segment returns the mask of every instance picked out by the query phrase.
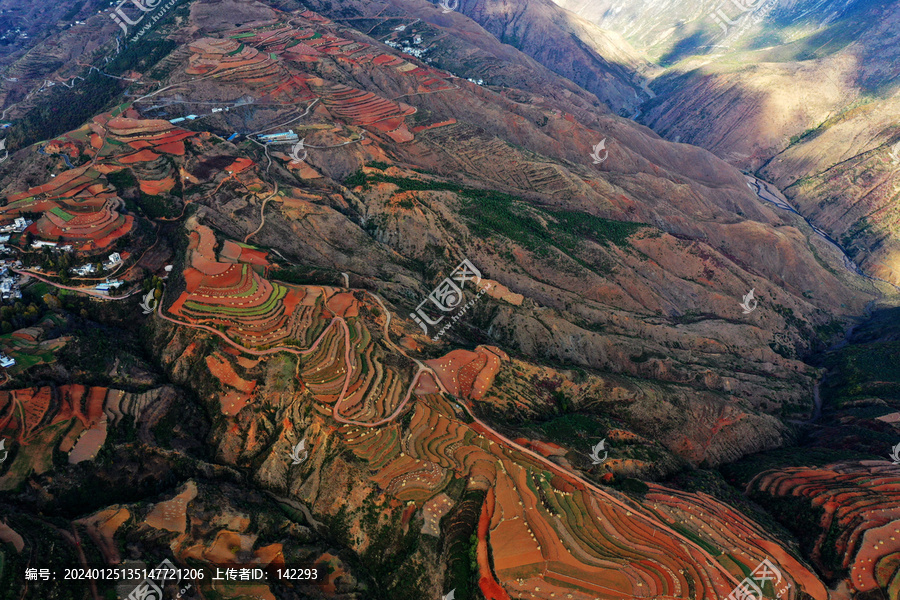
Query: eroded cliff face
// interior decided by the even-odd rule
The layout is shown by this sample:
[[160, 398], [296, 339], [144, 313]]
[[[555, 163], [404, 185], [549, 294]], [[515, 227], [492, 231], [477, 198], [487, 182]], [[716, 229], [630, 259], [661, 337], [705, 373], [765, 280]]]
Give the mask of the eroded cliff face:
[[602, 29], [567, 11], [562, 10], [549, 0], [525, 3], [489, 0], [481, 0], [470, 3], [461, 3], [460, 11], [477, 22], [497, 39], [516, 48], [556, 73], [571, 80], [582, 88], [594, 94], [615, 112], [624, 116], [631, 115], [646, 95], [641, 86], [643, 74], [652, 67], [619, 35]]
[[856, 61], [849, 57], [786, 63], [767, 62], [765, 51], [738, 55], [738, 66], [732, 62], [721, 64], [714, 59], [698, 58], [687, 60], [653, 84], [659, 95], [657, 100], [646, 105], [640, 120], [667, 138], [704, 147], [741, 169], [756, 171], [787, 147], [793, 137], [822, 123], [848, 102], [848, 93], [854, 96], [858, 93], [853, 87]]

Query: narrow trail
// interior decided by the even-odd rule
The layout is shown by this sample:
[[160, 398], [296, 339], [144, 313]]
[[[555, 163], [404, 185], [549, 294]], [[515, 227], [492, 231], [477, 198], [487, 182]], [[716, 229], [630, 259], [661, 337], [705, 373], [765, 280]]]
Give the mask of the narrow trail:
[[285, 122], [269, 126], [260, 130], [246, 134], [246, 137], [259, 134], [265, 131], [285, 126], [299, 120], [308, 115], [311, 109], [319, 102], [319, 98], [315, 98], [306, 108], [306, 110], [300, 115]]
[[[76, 552], [79, 562], [83, 568], [87, 569], [89, 566], [87, 559], [84, 553], [80, 537], [73, 521], [71, 524], [72, 542], [75, 547]], [[95, 580], [92, 578], [88, 580], [89, 589], [93, 600], [100, 600], [100, 598]]]
[[[344, 360], [346, 372], [344, 384], [341, 392], [332, 409], [333, 418], [340, 423], [368, 427], [376, 427], [392, 421], [402, 412], [409, 400], [423, 372], [430, 369], [420, 361], [415, 360], [419, 368], [408, 388], [407, 392], [402, 401], [391, 415], [374, 422], [365, 422], [348, 419], [340, 415], [340, 407], [345, 398], [350, 382], [353, 369], [351, 354], [351, 336], [349, 328], [344, 318], [336, 315], [327, 306], [328, 296], [324, 288], [320, 288], [323, 292], [323, 306], [334, 315], [330, 323], [308, 349], [303, 350], [289, 346], [278, 346], [264, 350], [255, 350], [244, 346], [236, 342], [219, 330], [207, 325], [189, 323], [178, 320], [163, 313], [162, 308], [163, 302], [158, 303], [156, 313], [162, 319], [177, 325], [202, 330], [213, 334], [240, 351], [258, 357], [270, 356], [283, 352], [302, 357], [315, 352], [332, 327], [336, 324], [342, 329], [344, 336]], [[387, 336], [387, 328], [389, 324], [389, 318], [385, 325], [386, 338], [392, 347], [399, 350]]]
[[254, 230], [246, 235], [243, 241], [245, 244], [263, 228], [265, 224], [265, 208], [268, 202], [278, 194], [278, 181], [275, 182], [274, 191], [270, 195], [263, 200], [260, 210], [260, 225]]
[[[249, 348], [231, 339], [223, 332], [211, 326], [181, 321], [163, 313], [163, 302], [158, 302], [155, 313], [162, 319], [176, 325], [204, 331], [215, 335], [237, 350], [250, 356], [267, 357], [284, 352], [301, 358], [315, 353], [335, 326], [341, 329], [344, 345], [344, 380], [341, 391], [332, 408], [332, 417], [337, 423], [368, 428], [374, 428], [393, 422], [407, 407], [422, 377], [428, 374], [442, 393], [451, 398], [464, 410], [482, 435], [501, 446], [519, 453], [544, 469], [569, 481], [576, 487], [644, 522], [651, 529], [665, 532], [691, 555], [705, 558], [709, 567], [716, 571], [728, 585], [737, 584], [737, 578], [729, 572], [703, 547], [656, 518], [645, 508], [639, 504], [623, 500], [595, 485], [578, 473], [559, 465], [510, 439], [476, 416], [472, 406], [449, 392], [434, 370], [419, 359], [411, 357], [390, 338], [392, 314], [382, 299], [371, 292], [365, 291], [382, 309], [385, 316], [383, 327], [385, 345], [415, 364], [417, 368], [401, 401], [390, 414], [374, 421], [360, 421], [348, 418], [341, 413], [354, 373], [350, 328], [344, 318], [338, 315], [328, 306], [329, 292], [321, 287], [323, 308], [331, 313], [332, 319], [308, 349], [301, 349], [289, 346], [278, 346], [263, 350]], [[135, 290], [124, 296], [110, 297], [95, 291], [58, 284], [32, 272], [11, 269], [18, 273], [31, 276], [55, 287], [85, 294], [105, 300], [124, 300], [134, 294]], [[800, 214], [758, 183], [755, 190], [760, 198], [784, 210]], [[279, 193], [276, 181], [275, 191], [263, 200], [260, 210], [260, 224], [243, 239], [245, 244], [265, 226], [265, 205]], [[850, 265], [844, 265], [854, 273], [862, 274], [835, 242], [813, 226], [814, 231], [837, 247]], [[821, 413], [821, 403], [816, 385], [816, 420]], [[290, 121], [298, 120], [309, 113], [315, 102], [309, 106], [304, 114]], [[168, 88], [163, 88], [140, 99], [151, 97]], [[349, 290], [349, 276], [344, 272], [344, 282]], [[219, 183], [218, 189], [230, 177]]]
[[[182, 194], [183, 207], [181, 213], [176, 217], [159, 217], [153, 220], [161, 222], [174, 222], [180, 220], [184, 215], [189, 205], [195, 203], [184, 199]], [[204, 197], [204, 201], [214, 196], [227, 181], [234, 180], [241, 183], [237, 176], [237, 173], [231, 172], [223, 180], [219, 182], [215, 189]]]
[[[699, 552], [725, 576], [726, 580], [737, 584], [737, 580], [708, 553], [703, 548], [651, 516], [646, 514], [643, 507], [637, 504], [629, 505], [589, 482], [575, 472], [566, 469], [544, 457], [518, 444], [497, 431], [476, 416], [469, 405], [449, 392], [433, 369], [417, 359], [411, 357], [390, 339], [389, 332], [391, 313], [379, 296], [366, 291], [368, 295], [377, 301], [382, 308], [386, 316], [384, 327], [385, 340], [393, 349], [420, 366], [413, 383], [417, 382], [420, 375], [427, 371], [442, 392], [455, 400], [480, 427], [483, 434], [494, 438], [499, 443], [515, 449], [535, 460], [552, 472], [574, 481], [602, 498], [607, 500], [624, 510], [638, 516], [650, 525], [668, 533], [683, 544]], [[402, 410], [409, 398], [409, 391], [401, 406], [392, 416], [390, 420]]]
[[305, 148], [320, 149], [330, 149], [342, 147], [354, 143], [362, 142], [365, 138], [366, 131], [363, 129], [359, 131], [359, 137], [355, 139], [350, 139], [342, 143], [328, 146], [319, 146], [308, 144], [303, 145]]
[[[452, 88], [429, 91], [421, 92], [413, 92], [394, 97], [389, 100], [393, 101], [398, 100], [402, 98], [414, 96], [431, 94], [452, 91], [462, 89], [454, 83]], [[451, 74], [448, 74], [448, 78], [460, 78], [453, 76], [449, 76]]]

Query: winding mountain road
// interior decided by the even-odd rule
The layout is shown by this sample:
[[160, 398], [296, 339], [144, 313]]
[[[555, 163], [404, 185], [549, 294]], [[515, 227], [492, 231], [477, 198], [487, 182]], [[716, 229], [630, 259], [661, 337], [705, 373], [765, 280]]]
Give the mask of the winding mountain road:
[[10, 267], [10, 270], [18, 274], [32, 277], [38, 280], [60, 289], [81, 293], [103, 300], [118, 301], [125, 300], [139, 291], [138, 288], [133, 289], [126, 294], [119, 296], [112, 296], [93, 290], [78, 287], [68, 286], [52, 281], [43, 277], [32, 271], [18, 269]]
[[278, 194], [278, 182], [275, 182], [275, 187], [273, 192], [263, 200], [260, 210], [260, 225], [254, 230], [246, 235], [243, 241], [245, 244], [265, 226], [265, 208], [268, 202]]

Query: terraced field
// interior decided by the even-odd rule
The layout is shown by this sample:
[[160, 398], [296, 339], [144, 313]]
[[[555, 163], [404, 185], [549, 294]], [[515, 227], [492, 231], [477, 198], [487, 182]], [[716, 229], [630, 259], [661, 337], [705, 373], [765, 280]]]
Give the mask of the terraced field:
[[89, 254], [100, 254], [135, 229], [135, 216], [124, 209], [124, 203], [106, 177], [127, 169], [137, 177], [135, 182], [142, 193], [152, 196], [173, 191], [181, 176], [171, 159], [185, 156], [185, 141], [197, 134], [176, 128], [166, 121], [141, 119], [132, 109], [121, 109], [96, 117], [88, 125], [49, 141], [44, 151], [50, 154], [63, 154], [72, 159], [80, 159], [80, 165], [65, 171], [41, 185], [8, 196], [6, 205], [0, 208], [0, 222], [10, 222], [21, 215], [38, 213], [42, 216], [26, 230], [37, 239], [72, 245], [75, 250]]
[[387, 74], [400, 74], [416, 82], [416, 93], [432, 93], [456, 88], [448, 79], [446, 73], [433, 68], [412, 63], [399, 56], [384, 53], [358, 37], [357, 33], [337, 25], [310, 11], [292, 18], [289, 22], [276, 21], [270, 24], [236, 29], [227, 34], [230, 38], [252, 47], [263, 53], [273, 54], [293, 63], [301, 69], [310, 67], [302, 63], [317, 63], [327, 60], [332, 60], [343, 66], [359, 65], [377, 69]]
[[365, 92], [337, 83], [328, 84], [323, 79], [310, 79], [310, 85], [316, 94], [336, 117], [354, 125], [369, 127], [387, 134], [394, 142], [405, 142], [413, 140], [413, 136], [404, 122], [405, 117], [415, 113], [415, 108], [382, 98], [371, 92]]
[[225, 83], [239, 83], [253, 91], [255, 95], [263, 100], [280, 103], [296, 103], [310, 100], [314, 97], [302, 78], [289, 72], [277, 57], [265, 52], [260, 51], [237, 40], [205, 38], [191, 44], [190, 49], [195, 53], [190, 59], [186, 74], [208, 76]]
[[[741, 514], [710, 497], [677, 492], [655, 485], [641, 502], [591, 484], [574, 471], [494, 431], [489, 425], [472, 416], [465, 400], [484, 398], [510, 359], [498, 348], [480, 347], [473, 351], [457, 350], [425, 364], [410, 357], [389, 339], [390, 323], [372, 309], [383, 306], [376, 297], [351, 290], [306, 286], [289, 286], [267, 280], [245, 263], [215, 261], [216, 240], [210, 229], [198, 225], [191, 228], [185, 291], [170, 311], [194, 326], [209, 324], [223, 328], [208, 330], [230, 339], [239, 352], [261, 355], [285, 352], [298, 356], [297, 376], [302, 390], [333, 419], [340, 441], [367, 465], [371, 483], [391, 498], [423, 510], [448, 490], [452, 481], [461, 479], [469, 493], [483, 494], [476, 522], [478, 581], [485, 598], [507, 599], [513, 597], [593, 599], [598, 598], [647, 597], [720, 599], [728, 595], [742, 578], [766, 557], [782, 569], [791, 582], [791, 599], [827, 600], [827, 592], [816, 576], [775, 538]], [[235, 359], [229, 352], [207, 361], [214, 375], [234, 390], [246, 385], [222, 362]], [[284, 345], [290, 331], [296, 346]]]
[[265, 259], [258, 253], [247, 253], [254, 265], [239, 261], [244, 252], [236, 254], [228, 245], [223, 250], [232, 260], [224, 263], [217, 259], [215, 249], [216, 240], [212, 230], [204, 226], [198, 226], [189, 234], [188, 261], [189, 266], [184, 273], [186, 289], [170, 308], [171, 313], [192, 322], [222, 327], [227, 335], [250, 347], [266, 347], [289, 340], [303, 344], [302, 335], [310, 330], [310, 321], [321, 318], [322, 307], [315, 297], [300, 289], [271, 282], [260, 275], [254, 268], [259, 269]]
[[299, 103], [319, 99], [332, 117], [351, 125], [365, 128], [372, 132], [385, 135], [394, 142], [408, 142], [415, 138], [405, 119], [417, 111], [412, 106], [321, 77], [321, 73], [329, 71], [328, 63], [335, 61], [342, 67], [364, 67], [378, 70], [391, 78], [402, 78], [404, 88], [414, 83], [415, 94], [432, 93], [456, 89], [443, 72], [411, 63], [398, 56], [380, 52], [370, 44], [353, 38], [353, 33], [311, 13], [291, 18], [290, 23], [278, 21], [269, 24], [234, 29], [224, 39], [204, 38], [191, 43], [190, 50], [194, 53], [185, 72], [189, 75], [200, 75], [228, 83], [238, 83], [253, 90], [260, 103]]
[[135, 217], [119, 213], [124, 203], [115, 195], [115, 189], [100, 182], [100, 172], [87, 166], [65, 172], [47, 183], [7, 197], [7, 204], [0, 209], [0, 218], [7, 223], [25, 214], [40, 213], [41, 217], [27, 229], [38, 239], [73, 245], [76, 249], [84, 252], [101, 251], [132, 230]]
[[631, 597], [720, 598], [728, 595], [738, 580], [766, 557], [782, 566], [791, 579], [795, 595], [801, 590], [813, 598], [827, 598], [826, 591], [815, 575], [759, 526], [711, 497], [680, 493], [656, 485], [641, 503], [605, 492], [495, 434], [480, 422], [466, 423], [457, 404], [433, 393], [418, 397], [406, 435], [398, 443], [395, 425], [367, 431], [360, 428], [342, 429], [344, 439], [358, 457], [369, 461], [378, 487], [399, 500], [423, 506], [442, 491], [450, 474], [464, 479], [470, 489], [487, 491], [478, 526], [478, 550], [481, 592], [488, 598], [532, 597], [613, 598]]
[[[885, 589], [889, 598], [900, 598], [900, 473], [896, 467], [885, 461], [837, 462], [818, 468], [787, 468], [777, 472], [766, 472], [754, 479], [748, 487], [749, 491], [776, 499], [799, 499], [804, 511], [819, 515], [819, 523], [823, 532], [815, 541], [813, 556], [817, 558], [821, 568], [833, 576], [844, 569], [849, 572], [848, 582], [856, 592], [877, 592]], [[794, 524], [789, 521], [785, 525], [790, 527]]]
[[159, 390], [139, 394], [101, 387], [90, 387], [72, 384], [54, 388], [50, 386], [0, 391], [0, 438], [7, 439], [6, 449], [10, 451], [9, 459], [3, 466], [4, 472], [0, 479], [0, 490], [12, 490], [31, 475], [44, 473], [53, 467], [53, 457], [56, 452], [67, 454], [69, 464], [93, 459], [106, 440], [108, 427], [115, 426], [127, 415], [136, 419], [153, 403], [170, 396], [171, 390]]
[[[309, 541], [326, 529], [330, 543], [367, 560], [407, 543], [410, 523], [429, 536], [415, 560], [430, 559], [427, 573], [461, 598], [568, 600], [722, 600], [764, 559], [778, 566], [790, 588], [785, 600], [836, 600], [792, 544], [719, 499], [653, 484], [616, 488], [611, 466], [653, 462], [613, 457], [608, 464], [587, 466], [580, 440], [542, 434], [576, 429], [566, 417], [608, 415], [578, 410], [603, 403], [622, 411], [656, 404], [709, 428], [666, 456], [702, 465], [719, 431], [749, 420], [738, 393], [753, 397], [756, 387], [742, 387], [707, 368], [694, 374], [656, 352], [631, 353], [643, 340], [662, 339], [661, 330], [627, 324], [658, 289], [612, 285], [627, 260], [642, 261], [633, 271], [665, 275], [667, 261], [679, 262], [681, 241], [585, 212], [542, 211], [525, 202], [524, 192], [608, 202], [608, 208], [639, 207], [623, 176], [614, 183], [574, 175], [567, 165], [543, 159], [526, 138], [583, 147], [589, 133], [569, 112], [461, 80], [383, 50], [370, 39], [308, 11], [232, 28], [193, 29], [186, 46], [166, 59], [166, 81], [131, 95], [135, 106], [232, 102], [205, 122], [243, 132], [298, 127], [332, 140], [308, 146], [323, 151], [315, 179], [234, 155], [246, 148], [286, 162], [285, 154], [182, 129], [124, 106], [48, 143], [45, 150], [79, 164], [46, 183], [10, 197], [3, 217], [41, 213], [31, 232], [39, 238], [70, 241], [86, 252], [100, 251], [136, 229], [135, 215], [145, 213], [164, 242], [152, 285], [166, 263], [178, 265], [145, 329], [168, 377], [194, 390], [210, 421], [212, 453], [179, 461], [189, 479], [166, 499], [116, 505], [79, 520], [108, 561], [115, 562], [127, 536], [149, 532], [181, 562], [265, 564], [285, 559], [281, 539]], [[496, 286], [484, 303], [510, 317], [503, 328], [535, 327], [534, 344], [552, 340], [560, 328], [580, 344], [605, 328], [608, 339], [570, 349], [606, 360], [565, 369], [528, 363], [543, 354], [518, 345], [514, 359], [492, 344], [458, 348], [433, 344], [408, 320], [395, 320], [440, 240], [443, 255], [456, 254], [436, 233], [443, 227], [468, 239], [507, 245], [511, 263], [529, 266], [528, 253], [556, 235], [560, 261], [575, 258], [589, 238], [594, 255], [617, 260], [589, 278], [570, 270], [572, 288], [599, 305], [618, 306], [605, 322], [586, 312], [578, 323], [551, 319], [552, 293], [531, 286], [565, 288], [556, 271], [531, 262], [531, 282]], [[857, 591], [900, 594], [897, 484], [893, 472], [877, 465], [833, 466], [763, 475], [752, 484], [752, 493], [824, 506], [822, 554], [842, 556]], [[48, 473], [59, 450], [74, 464], [94, 458], [105, 445], [109, 426], [144, 413], [163, 393], [132, 394], [100, 387], [62, 386], [0, 392], [0, 435], [10, 440], [10, 460], [1, 467], [0, 489], [15, 489], [32, 473]], [[243, 469], [261, 490], [278, 496], [290, 518], [262, 519], [242, 490], [236, 510], [221, 518], [208, 474]], [[488, 189], [426, 179], [429, 170], [383, 163], [405, 153], [410, 161], [440, 150]], [[701, 248], [698, 260], [686, 267], [680, 299], [712, 281], [714, 256]], [[410, 96], [457, 90], [474, 87], [468, 104], [432, 117], [445, 95], [412, 108]], [[740, 366], [768, 388], [780, 386], [774, 355], [761, 346], [760, 373]], [[606, 423], [610, 442], [651, 448], [664, 443]], [[481, 411], [534, 419], [534, 430], [505, 434], [513, 419], [488, 423]], [[711, 333], [697, 330], [696, 344], [711, 356], [731, 351]], [[652, 198], [668, 198], [677, 185], [650, 187], [650, 172], [638, 172]], [[463, 123], [463, 115], [488, 109], [482, 131]], [[660, 401], [675, 384], [696, 403]], [[382, 194], [398, 229], [385, 229], [377, 195]], [[423, 247], [420, 253], [384, 241], [395, 234]], [[242, 591], [211, 585], [208, 597], [239, 597]], [[338, 594], [345, 582], [332, 574], [319, 590]], [[354, 267], [385, 255], [385, 272]], [[301, 439], [308, 451], [301, 460], [285, 460]], [[265, 196], [251, 223], [239, 213]], [[258, 586], [243, 594], [274, 599], [274, 591]], [[512, 145], [506, 128], [522, 130], [521, 148]], [[287, 210], [277, 216], [265, 210], [270, 198]], [[436, 220], [403, 230], [423, 216], [427, 207]], [[250, 520], [278, 523], [263, 535]], [[303, 279], [295, 274], [327, 270], [328, 277]], [[684, 194], [703, 196], [674, 176]], [[653, 260], [638, 259], [631, 249], [643, 247]], [[512, 311], [527, 308], [533, 318], [518, 320]], [[584, 304], [574, 292], [565, 310]], [[570, 135], [549, 135], [569, 123]], [[301, 285], [296, 281], [330, 281], [329, 285]], [[723, 203], [711, 197], [704, 214]], [[626, 367], [603, 379], [614, 363]], [[738, 456], [754, 447], [735, 445]], [[132, 432], [143, 444], [145, 428]]]
[[[236, 347], [262, 356], [285, 350], [302, 358], [298, 372], [306, 387], [325, 404], [333, 405], [334, 414], [351, 422], [369, 423], [382, 421], [395, 414], [409, 398], [417, 379], [413, 360], [391, 357], [379, 330], [372, 332], [358, 316], [362, 304], [366, 302], [374, 309], [372, 301], [361, 300], [363, 296], [318, 286], [296, 286], [268, 280], [260, 274], [262, 257], [258, 251], [243, 252], [233, 260], [248, 256], [256, 265], [239, 262], [222, 262], [216, 258], [216, 239], [211, 229], [195, 224], [189, 234], [188, 265], [184, 273], [185, 290], [167, 310], [181, 322], [217, 332]], [[232, 375], [222, 376], [224, 367], [217, 363], [213, 375], [227, 386], [235, 388]], [[242, 399], [232, 398], [222, 406], [246, 401], [249, 397], [246, 389]], [[222, 252], [234, 252], [226, 245]]]

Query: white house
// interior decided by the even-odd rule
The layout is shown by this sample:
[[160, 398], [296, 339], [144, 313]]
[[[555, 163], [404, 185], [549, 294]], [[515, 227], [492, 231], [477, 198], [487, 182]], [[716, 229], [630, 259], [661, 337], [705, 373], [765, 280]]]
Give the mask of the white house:
[[71, 271], [75, 274], [82, 277], [89, 275], [95, 272], [95, 268], [94, 264], [89, 263], [78, 267], [72, 268]]
[[4, 233], [16, 232], [20, 233], [24, 231], [32, 222], [21, 217], [17, 217], [13, 223], [5, 225], [0, 228], [0, 232]]
[[107, 262], [103, 264], [103, 268], [110, 269], [118, 265], [122, 262], [122, 258], [118, 252], [113, 252], [115, 253], [110, 254]]

